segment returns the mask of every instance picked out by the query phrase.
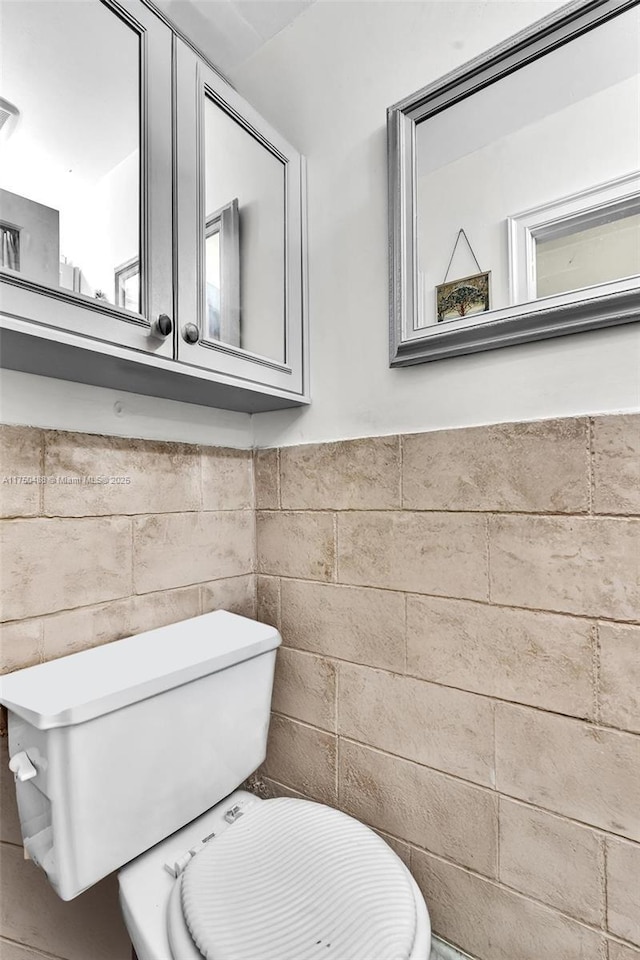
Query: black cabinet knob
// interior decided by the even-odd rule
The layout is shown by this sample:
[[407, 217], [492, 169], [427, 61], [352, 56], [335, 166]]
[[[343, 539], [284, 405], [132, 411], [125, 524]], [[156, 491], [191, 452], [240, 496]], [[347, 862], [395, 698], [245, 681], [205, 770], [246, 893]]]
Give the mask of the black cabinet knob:
[[194, 344], [198, 342], [200, 334], [197, 325], [193, 323], [187, 323], [182, 328], [182, 335], [184, 340], [189, 344]]
[[172, 333], [173, 325], [171, 318], [166, 314], [162, 312], [151, 324], [149, 333], [150, 337], [159, 340], [164, 339]]
[[167, 314], [163, 313], [158, 316], [157, 322], [156, 320], [159, 333], [165, 337], [171, 335], [173, 328], [173, 324], [171, 318]]

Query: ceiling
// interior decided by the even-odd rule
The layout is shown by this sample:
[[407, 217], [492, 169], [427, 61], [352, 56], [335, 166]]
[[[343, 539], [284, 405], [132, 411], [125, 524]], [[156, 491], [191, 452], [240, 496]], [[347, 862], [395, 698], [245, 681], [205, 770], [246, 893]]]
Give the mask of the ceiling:
[[310, 6], [316, 0], [154, 0], [157, 7], [181, 30], [195, 41], [197, 45], [223, 73], [230, 73], [243, 62], [251, 57], [268, 41], [283, 30]]

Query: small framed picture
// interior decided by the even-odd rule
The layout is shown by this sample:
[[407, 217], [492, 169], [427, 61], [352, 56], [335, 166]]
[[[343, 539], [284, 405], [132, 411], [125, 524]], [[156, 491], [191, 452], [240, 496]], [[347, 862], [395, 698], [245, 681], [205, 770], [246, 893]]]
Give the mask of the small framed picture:
[[436, 287], [436, 314], [438, 323], [446, 321], [457, 320], [488, 311], [490, 307], [490, 299], [489, 290], [490, 272], [485, 272], [457, 280], [443, 283]]

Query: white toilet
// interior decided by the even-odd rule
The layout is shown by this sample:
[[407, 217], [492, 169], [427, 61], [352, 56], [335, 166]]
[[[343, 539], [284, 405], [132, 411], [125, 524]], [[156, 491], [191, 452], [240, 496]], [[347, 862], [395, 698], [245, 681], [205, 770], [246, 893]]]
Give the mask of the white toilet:
[[265, 755], [275, 657], [280, 640], [277, 630], [222, 610], [11, 674], [0, 679], [0, 701], [8, 707], [10, 767], [14, 771], [25, 852], [41, 867], [60, 896], [68, 901], [118, 868], [123, 915], [139, 960], [402, 960], [427, 960], [430, 950], [430, 923], [424, 900], [405, 865], [382, 839], [361, 823], [327, 806], [291, 798], [264, 800], [237, 788], [261, 763]]

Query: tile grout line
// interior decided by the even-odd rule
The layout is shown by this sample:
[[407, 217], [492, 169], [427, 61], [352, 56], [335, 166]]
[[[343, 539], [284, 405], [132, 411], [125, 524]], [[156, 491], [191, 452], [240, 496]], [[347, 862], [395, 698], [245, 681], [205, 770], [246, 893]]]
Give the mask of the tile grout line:
[[608, 882], [607, 878], [608, 870], [608, 849], [606, 836], [602, 835], [600, 839], [602, 856], [600, 864], [601, 874], [601, 885], [602, 901], [601, 905], [602, 911], [601, 920], [603, 929], [607, 930], [608, 924]]
[[588, 472], [587, 476], [588, 484], [588, 513], [591, 517], [595, 515], [594, 507], [595, 499], [595, 419], [592, 417], [587, 417], [587, 441], [588, 463]]
[[132, 597], [136, 595], [135, 572], [135, 522], [134, 518], [129, 518], [130, 528], [130, 538], [131, 556], [130, 573], [131, 593]]
[[253, 565], [254, 587], [254, 609], [257, 618], [258, 606], [258, 536], [257, 513], [257, 465], [256, 450], [251, 450], [251, 480], [252, 502], [253, 545]]
[[403, 595], [404, 601], [404, 665], [403, 672], [405, 676], [408, 676], [408, 602], [408, 594], [404, 593]]
[[599, 624], [597, 620], [593, 624], [591, 630], [592, 656], [593, 708], [594, 723], [601, 724], [601, 709], [600, 696], [601, 674], [601, 652]]
[[487, 600], [488, 604], [492, 605], [492, 589], [491, 566], [491, 553], [490, 546], [491, 542], [490, 533], [491, 514], [487, 513], [485, 517], [485, 534], [486, 556], [487, 584]]
[[[454, 518], [467, 517], [500, 516], [508, 519], [578, 521], [578, 522], [609, 521], [635, 525], [640, 519], [639, 512], [606, 512], [590, 514], [586, 512], [555, 512], [551, 510], [532, 512], [520, 510], [502, 510], [480, 509], [476, 510], [418, 509], [403, 510], [396, 508], [362, 508], [358, 509], [327, 506], [322, 508], [260, 508], [256, 511], [267, 514], [350, 514], [367, 515], [378, 514], [386, 516], [390, 514], [400, 517], [404, 515], [414, 515], [422, 517], [450, 517]], [[216, 513], [221, 514], [254, 512], [253, 508], [244, 506], [203, 509], [197, 506], [192, 509], [139, 510], [128, 513], [119, 512], [49, 513], [38, 515], [25, 515], [21, 513], [9, 514], [1, 518], [5, 521], [30, 523], [39, 520], [79, 520], [114, 519], [125, 516], [143, 517], [206, 514]]]
[[199, 513], [204, 512], [204, 481], [203, 472], [204, 468], [203, 459], [203, 452], [201, 446], [198, 449], [198, 465], [199, 495], [199, 507], [197, 511]]
[[202, 583], [197, 585], [198, 593], [198, 603], [200, 615], [204, 613], [204, 588]]
[[276, 578], [276, 606], [277, 628], [281, 633], [282, 621], [282, 579], [279, 577]]
[[39, 628], [38, 651], [39, 662], [42, 663], [46, 662], [45, 633], [45, 628], [44, 617], [39, 617]]
[[502, 795], [496, 791], [497, 801], [496, 807], [497, 815], [496, 838], [496, 859], [495, 870], [496, 876], [495, 878], [498, 883], [502, 884], [501, 873], [501, 847], [500, 843], [501, 831]]
[[37, 954], [33, 955], [39, 960], [40, 956], [44, 960], [64, 960], [58, 956], [42, 950], [40, 947], [35, 948], [30, 945], [14, 939], [3, 933], [0, 936], [0, 945], [3, 943], [12, 944], [20, 948], [21, 952], [24, 951], [28, 954], [33, 950], [37, 949]]
[[336, 804], [340, 805], [341, 800], [340, 793], [340, 760], [341, 744], [339, 716], [339, 696], [340, 668], [338, 667], [335, 674], [335, 690], [334, 694], [335, 710], [334, 724], [335, 724], [336, 747], [335, 766], [334, 776], [335, 778], [335, 790]]
[[[40, 466], [40, 474], [42, 477], [46, 476], [46, 437], [44, 429], [41, 434], [40, 443], [40, 454], [39, 458]], [[41, 484], [39, 492], [38, 503], [39, 515], [44, 518], [45, 512], [45, 485]]]

